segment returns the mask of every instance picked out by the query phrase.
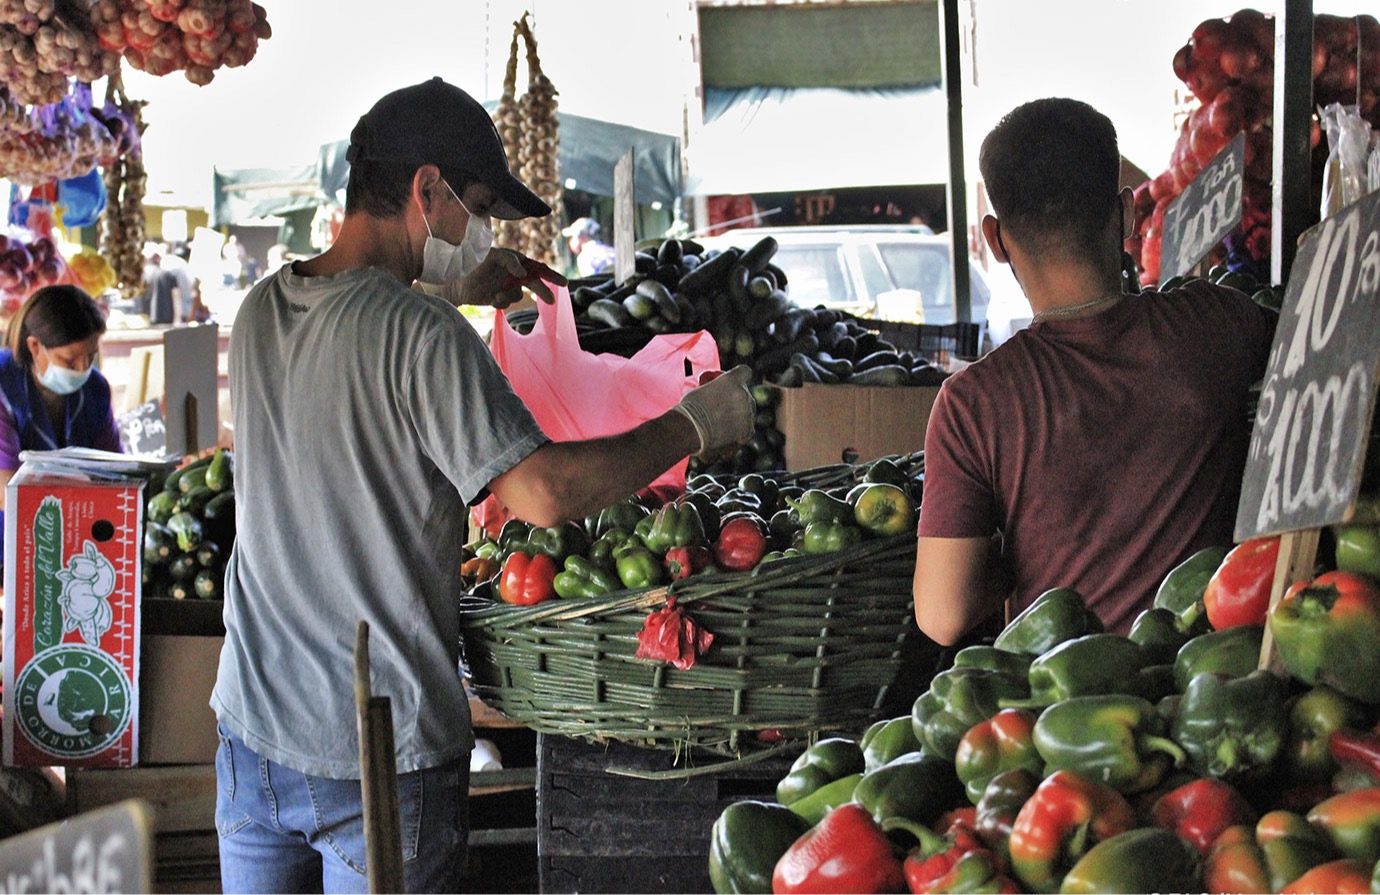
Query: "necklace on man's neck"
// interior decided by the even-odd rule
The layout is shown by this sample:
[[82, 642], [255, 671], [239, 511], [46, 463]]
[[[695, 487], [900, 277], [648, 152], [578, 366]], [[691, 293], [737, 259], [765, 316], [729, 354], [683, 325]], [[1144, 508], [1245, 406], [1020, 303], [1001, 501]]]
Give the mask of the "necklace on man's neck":
[[1032, 317], [1032, 324], [1051, 317], [1061, 317], [1069, 315], [1122, 298], [1123, 292], [1114, 292], [1083, 303], [1069, 306], [1059, 307], [1044, 310], [1037, 313]]

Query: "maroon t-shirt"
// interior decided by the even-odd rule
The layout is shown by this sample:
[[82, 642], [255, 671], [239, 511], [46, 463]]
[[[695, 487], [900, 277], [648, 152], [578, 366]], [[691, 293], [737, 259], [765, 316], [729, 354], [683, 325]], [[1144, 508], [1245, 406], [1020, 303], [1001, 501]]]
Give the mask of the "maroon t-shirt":
[[1138, 612], [1148, 607], [1164, 574], [1201, 547], [1230, 544], [1252, 424], [1247, 409], [1249, 387], [1263, 376], [1277, 316], [1238, 292], [1199, 281], [1169, 292], [1127, 296], [1107, 311], [1086, 318], [1037, 322], [944, 383], [929, 420], [925, 444], [925, 485], [918, 531], [921, 537], [968, 538], [1003, 533], [1004, 553], [1016, 573], [1018, 610], [1048, 588], [1070, 586], [1079, 591], [1112, 631], [1126, 633]]

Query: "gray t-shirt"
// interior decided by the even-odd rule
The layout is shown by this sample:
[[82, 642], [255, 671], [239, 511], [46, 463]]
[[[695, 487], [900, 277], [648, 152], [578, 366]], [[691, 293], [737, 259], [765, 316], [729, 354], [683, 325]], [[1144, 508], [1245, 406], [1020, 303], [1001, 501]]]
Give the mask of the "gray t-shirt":
[[224, 618], [227, 632], [211, 702], [219, 720], [262, 756], [306, 773], [335, 778], [359, 778], [353, 655], [358, 620], [368, 621], [373, 693], [391, 699], [398, 773], [431, 767], [464, 755], [474, 744], [467, 703], [458, 675], [460, 638], [455, 604], [462, 591], [459, 573], [467, 507], [489, 483], [547, 440], [464, 315], [443, 301], [405, 288], [382, 270], [367, 267], [330, 277], [299, 277], [288, 265], [250, 290], [235, 320], [228, 359], [235, 432], [237, 538], [227, 568]]

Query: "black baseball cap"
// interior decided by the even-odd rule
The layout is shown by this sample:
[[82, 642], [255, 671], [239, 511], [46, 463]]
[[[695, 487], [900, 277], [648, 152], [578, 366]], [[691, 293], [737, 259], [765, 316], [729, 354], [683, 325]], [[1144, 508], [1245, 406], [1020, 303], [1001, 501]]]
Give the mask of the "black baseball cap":
[[493, 188], [498, 198], [491, 212], [494, 217], [508, 220], [549, 215], [552, 209], [511, 173], [500, 137], [488, 112], [464, 90], [436, 78], [386, 94], [358, 122], [352, 131], [346, 160], [434, 164], [445, 174], [457, 174]]

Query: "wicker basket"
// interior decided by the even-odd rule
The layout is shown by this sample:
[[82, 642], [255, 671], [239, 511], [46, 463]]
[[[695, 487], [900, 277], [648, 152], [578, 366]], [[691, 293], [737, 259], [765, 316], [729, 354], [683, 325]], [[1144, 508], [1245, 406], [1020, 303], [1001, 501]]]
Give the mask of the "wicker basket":
[[[696, 750], [737, 759], [795, 747], [826, 731], [856, 734], [880, 717], [904, 664], [915, 661], [922, 636], [914, 623], [911, 592], [917, 538], [913, 534], [865, 542], [838, 554], [778, 560], [748, 572], [699, 575], [661, 587], [617, 593], [593, 600], [547, 602], [520, 608], [471, 594], [462, 601], [461, 623], [472, 692], [503, 714], [539, 732], [678, 750]], [[712, 647], [690, 669], [678, 670], [667, 663], [633, 658], [646, 614], [665, 605], [668, 595], [715, 638]], [[773, 729], [782, 736], [757, 736]]]

